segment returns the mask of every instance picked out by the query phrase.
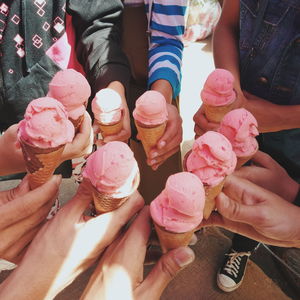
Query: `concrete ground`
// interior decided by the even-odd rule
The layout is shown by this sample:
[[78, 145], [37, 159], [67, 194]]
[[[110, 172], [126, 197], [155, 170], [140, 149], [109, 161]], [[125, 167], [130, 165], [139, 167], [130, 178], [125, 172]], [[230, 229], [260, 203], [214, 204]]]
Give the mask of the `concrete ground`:
[[[273, 299], [271, 300], [299, 299], [299, 296], [291, 289], [287, 280], [278, 265], [273, 259], [270, 254], [260, 247], [249, 263], [244, 281], [240, 288], [231, 293], [225, 293], [219, 290], [216, 285], [216, 273], [223, 258], [223, 255], [230, 246], [231, 242], [231, 234], [223, 230], [216, 228], [210, 228], [198, 233], [198, 242], [193, 248], [196, 254], [196, 259], [191, 265], [180, 273], [169, 285], [162, 296], [161, 300], [166, 300], [221, 299], [237, 299], [250, 300], [254, 299], [258, 300]], [[184, 136], [182, 146], [182, 154], [186, 153], [191, 147], [193, 140], [193, 122], [192, 117], [201, 104], [199, 94], [205, 80], [207, 76], [214, 68], [211, 50], [211, 44], [209, 39], [203, 42], [194, 43], [185, 49], [183, 63], [183, 75], [182, 90], [180, 98], [180, 110], [183, 121]], [[79, 277], [75, 282], [54, 299], [59, 300], [74, 300], [79, 299], [82, 292], [93, 269], [93, 267]], [[65, 201], [71, 198], [77, 188], [72, 179], [68, 179], [63, 182], [60, 195], [60, 199]], [[8, 189], [10, 185], [16, 185], [15, 181], [0, 184], [0, 189]], [[0, 280], [6, 275], [2, 273], [0, 276]], [[150, 270], [146, 268], [146, 273]]]

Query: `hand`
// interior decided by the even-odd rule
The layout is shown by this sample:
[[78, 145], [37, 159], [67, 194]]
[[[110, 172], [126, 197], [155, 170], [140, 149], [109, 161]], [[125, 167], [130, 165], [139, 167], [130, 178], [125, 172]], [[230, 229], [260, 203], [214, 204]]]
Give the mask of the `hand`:
[[88, 112], [85, 112], [83, 121], [78, 132], [71, 143], [67, 143], [65, 147], [62, 155], [61, 162], [71, 159], [89, 155], [92, 151], [93, 141], [93, 133], [91, 124], [91, 120], [90, 116]]
[[194, 126], [195, 138], [195, 139], [202, 135], [203, 134], [208, 131], [215, 131], [218, 129], [219, 125], [219, 123], [209, 122], [206, 117], [204, 113], [204, 106], [202, 105], [194, 115], [193, 120], [195, 124]]
[[1, 137], [0, 135], [0, 175], [5, 175], [17, 173], [21, 172], [25, 172], [26, 168], [25, 163], [20, 145], [17, 140], [18, 124], [16, 124], [9, 127]]
[[25, 177], [18, 187], [11, 190], [0, 192], [0, 258], [16, 263], [21, 259], [27, 246], [32, 240], [41, 227], [57, 196], [58, 192], [58, 188], [61, 181], [61, 176], [54, 176], [43, 185], [34, 190], [30, 191], [28, 180], [28, 177]]
[[131, 136], [130, 116], [128, 106], [126, 101], [125, 90], [124, 86], [119, 82], [118, 81], [114, 81], [107, 86], [117, 92], [120, 96], [122, 100], [123, 118], [123, 127], [121, 131], [118, 134], [114, 135], [107, 136], [102, 140], [98, 140], [97, 137], [99, 132], [100, 134], [100, 129], [98, 125], [94, 122], [93, 128], [95, 136], [96, 136], [96, 141], [95, 143], [99, 146], [100, 146], [111, 141], [118, 141], [127, 142]]
[[[29, 248], [24, 258], [19, 266], [4, 283], [0, 292], [0, 299], [53, 299], [62, 289], [73, 281], [77, 276], [91, 265], [101, 254], [104, 250], [116, 237], [120, 230], [136, 212], [140, 210], [143, 205], [143, 200], [138, 192], [134, 193], [120, 208], [112, 212], [100, 215], [94, 218], [85, 216], [84, 213], [92, 200], [88, 183], [84, 181], [79, 187], [77, 194], [61, 209], [55, 217], [45, 224], [36, 237]], [[18, 285], [18, 289], [12, 288]]]
[[216, 205], [218, 213], [213, 213], [208, 220], [204, 220], [202, 226], [219, 226], [261, 242], [277, 246], [290, 247], [300, 247], [300, 226], [299, 222], [300, 212], [300, 208], [286, 201], [280, 197], [244, 179], [233, 176], [229, 176], [226, 181], [223, 191], [216, 199]]
[[195, 255], [189, 247], [182, 247], [171, 251], [164, 255], [158, 262], [147, 277], [143, 280], [143, 264], [145, 259], [147, 244], [150, 232], [149, 208], [145, 207], [125, 234], [117, 240], [107, 249], [98, 266], [91, 278], [81, 298], [82, 299], [119, 299], [121, 294], [123, 299], [145, 299], [158, 300], [166, 286], [175, 276], [180, 270], [193, 261]]
[[122, 107], [123, 111], [123, 126], [121, 130], [118, 134], [114, 135], [110, 135], [105, 137], [101, 140], [97, 138], [99, 132], [100, 134], [100, 129], [98, 124], [94, 120], [93, 129], [94, 133], [96, 137], [96, 145], [100, 146], [111, 141], [120, 141], [127, 142], [129, 139], [131, 135], [130, 119], [129, 110], [126, 101], [123, 101]]
[[147, 158], [147, 164], [152, 167], [153, 170], [157, 170], [160, 165], [166, 160], [174, 154], [180, 149], [180, 144], [182, 140], [182, 120], [177, 109], [174, 105], [167, 103], [168, 119], [165, 132], [158, 142], [155, 148], [151, 149], [149, 158]]
[[282, 167], [266, 153], [258, 151], [252, 159], [253, 165], [249, 166], [244, 166], [234, 173], [234, 175], [247, 179], [252, 182], [278, 195], [286, 200], [290, 202], [294, 201], [299, 189], [299, 184], [290, 177], [289, 176], [283, 167]]

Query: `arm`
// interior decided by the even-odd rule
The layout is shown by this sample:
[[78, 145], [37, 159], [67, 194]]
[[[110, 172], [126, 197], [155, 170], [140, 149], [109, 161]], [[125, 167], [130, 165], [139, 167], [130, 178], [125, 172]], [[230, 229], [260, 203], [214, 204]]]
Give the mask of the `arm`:
[[240, 4], [240, 0], [225, 0], [223, 4], [222, 13], [219, 21], [215, 29], [213, 37], [213, 50], [214, 60], [216, 68], [221, 68], [229, 70], [233, 75], [235, 79], [235, 88], [238, 94], [242, 94], [240, 83], [239, 58], [239, 46], [238, 42], [239, 30]]
[[168, 113], [169, 117], [165, 133], [158, 142], [157, 147], [152, 150], [148, 159], [147, 163], [155, 170], [168, 158], [179, 150], [179, 146], [182, 140], [182, 122], [178, 110], [172, 104], [172, 99], [176, 99], [180, 91], [181, 79], [181, 69], [183, 45], [183, 37], [185, 21], [184, 18], [187, 2], [186, 0], [173, 1], [171, 5], [153, 4], [152, 8], [150, 24], [150, 41], [148, 57], [149, 57], [148, 76], [148, 84], [151, 89], [161, 92], [164, 96], [167, 102]]
[[[213, 51], [215, 66], [217, 68], [221, 68], [226, 69], [232, 73], [235, 79], [235, 85], [234, 87], [238, 95], [238, 100], [235, 105], [238, 107], [244, 106], [245, 98], [241, 89], [240, 83], [238, 38], [239, 32], [239, 21], [240, 5], [239, 0], [225, 0], [223, 3], [222, 13], [213, 35]], [[193, 118], [195, 125], [194, 130], [197, 137], [209, 130], [217, 130], [219, 123], [208, 122], [205, 116], [203, 107], [201, 106], [195, 114]]]
[[94, 94], [101, 89], [107, 87], [112, 81], [119, 81], [124, 87], [128, 86], [130, 75], [130, 68], [126, 57], [120, 47], [120, 33], [119, 24], [123, 6], [122, 1], [116, 0], [107, 1], [103, 0], [98, 1], [80, 0], [69, 0], [68, 12], [73, 16], [73, 21], [77, 39], [77, 47], [76, 51], [80, 62], [83, 66]]
[[148, 85], [152, 88], [153, 83], [158, 80], [164, 80], [168, 82], [172, 88], [172, 97], [168, 94], [165, 94], [167, 102], [170, 103], [172, 98], [174, 99], [177, 97], [180, 91], [181, 71], [181, 66], [183, 46], [183, 38], [185, 21], [184, 18], [187, 2], [186, 0], [171, 1], [172, 5], [167, 5], [153, 4], [152, 7], [150, 25], [150, 41], [148, 57], [149, 55], [149, 64], [148, 68], [149, 72], [148, 81]]
[[239, 28], [240, 5], [238, 0], [225, 0], [223, 6], [222, 14], [214, 33], [213, 44], [214, 61], [217, 68], [223, 68], [229, 70], [234, 75], [235, 81], [235, 88], [238, 94], [239, 101], [237, 106], [242, 106], [253, 114], [257, 120], [260, 132], [271, 132], [295, 128], [300, 128], [300, 122], [299, 116], [300, 112], [300, 105], [287, 106], [277, 105], [258, 97], [242, 92], [240, 84], [239, 57], [239, 46], [238, 42]]
[[113, 135], [103, 141], [107, 142], [113, 140], [118, 140], [125, 141], [131, 136], [128, 106], [127, 108], [126, 96], [131, 72], [127, 58], [120, 46], [121, 42], [120, 33], [120, 24], [123, 7], [122, 1], [118, 0], [104, 1], [106, 0], [94, 1], [69, 0], [68, 12], [74, 16], [73, 21], [76, 32], [77, 40], [77, 55], [80, 62], [83, 66], [92, 89], [93, 94], [97, 93], [100, 89], [108, 87], [113, 89], [120, 94], [122, 100], [125, 113], [125, 117], [123, 120], [123, 130], [117, 135]]

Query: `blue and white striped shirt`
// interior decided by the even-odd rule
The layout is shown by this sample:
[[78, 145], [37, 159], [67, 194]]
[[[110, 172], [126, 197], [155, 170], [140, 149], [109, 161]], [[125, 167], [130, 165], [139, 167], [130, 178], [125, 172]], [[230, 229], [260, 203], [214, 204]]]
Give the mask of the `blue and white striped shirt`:
[[185, 23], [185, 18], [184, 18], [188, 0], [125, 0], [125, 4], [130, 3], [144, 2], [149, 24], [148, 29], [150, 33], [149, 44], [149, 51], [148, 56], [149, 62], [148, 73], [148, 85], [151, 86], [151, 84], [157, 80], [162, 79], [169, 81], [173, 89], [173, 98], [177, 97], [180, 91], [181, 79], [181, 69], [183, 45], [182, 38], [184, 33]]

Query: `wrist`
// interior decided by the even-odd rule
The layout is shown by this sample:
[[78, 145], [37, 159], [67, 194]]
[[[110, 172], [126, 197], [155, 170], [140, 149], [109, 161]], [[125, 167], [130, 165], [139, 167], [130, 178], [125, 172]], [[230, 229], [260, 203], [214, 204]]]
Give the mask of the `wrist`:
[[155, 81], [151, 86], [151, 90], [154, 90], [160, 92], [165, 98], [167, 103], [171, 104], [172, 103], [172, 99], [173, 91], [171, 84], [170, 85], [169, 81], [162, 79]]

